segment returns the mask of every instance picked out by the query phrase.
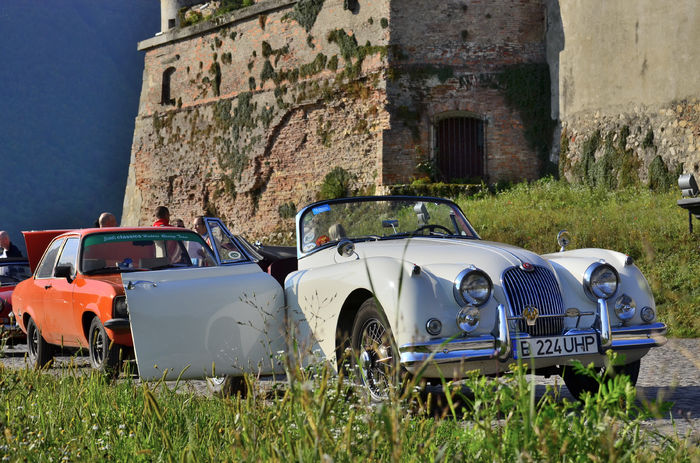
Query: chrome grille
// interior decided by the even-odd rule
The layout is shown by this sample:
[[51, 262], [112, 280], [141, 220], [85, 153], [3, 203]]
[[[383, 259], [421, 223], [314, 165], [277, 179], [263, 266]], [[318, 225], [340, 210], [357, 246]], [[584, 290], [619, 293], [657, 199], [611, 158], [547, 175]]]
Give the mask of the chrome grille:
[[[505, 271], [502, 279], [505, 291], [513, 316], [521, 316], [525, 307], [532, 305], [538, 309], [540, 315], [564, 314], [563, 301], [557, 281], [551, 271], [542, 267], [535, 266], [533, 271], [527, 272], [516, 266]], [[560, 335], [563, 330], [563, 318], [557, 317], [547, 318], [538, 318], [534, 326], [528, 326], [524, 319], [518, 322], [518, 331], [527, 333], [534, 336]]]

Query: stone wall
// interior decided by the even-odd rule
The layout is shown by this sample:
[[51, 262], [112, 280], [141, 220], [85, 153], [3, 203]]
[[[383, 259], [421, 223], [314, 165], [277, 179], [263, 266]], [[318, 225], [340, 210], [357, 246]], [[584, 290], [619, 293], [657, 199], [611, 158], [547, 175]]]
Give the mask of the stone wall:
[[494, 0], [487, 2], [452, 0], [437, 3], [418, 0], [259, 0], [255, 5], [199, 24], [170, 31], [138, 44], [145, 53], [144, 81], [135, 131], [122, 223], [126, 225], [149, 224], [156, 206], [167, 204], [173, 217], [183, 217], [188, 224], [198, 213], [222, 216], [236, 230], [258, 237], [292, 227], [291, 211], [315, 199], [325, 175], [340, 165], [352, 175], [355, 192], [385, 192], [388, 185], [410, 181], [419, 175], [417, 164], [435, 157], [433, 127], [443, 115], [466, 115], [485, 121], [486, 158], [484, 178], [490, 181], [537, 178], [542, 167], [538, 150], [527, 137], [527, 121], [509, 99], [501, 78], [520, 64], [544, 64], [544, 8], [541, 0]]
[[[585, 143], [599, 136], [603, 140], [615, 138], [615, 144], [619, 149], [617, 163], [626, 162], [634, 171], [632, 176], [643, 182], [650, 182], [649, 169], [657, 155], [668, 170], [675, 174], [680, 164], [685, 172], [697, 172], [700, 161], [700, 126], [698, 118], [698, 100], [700, 96], [700, 15], [700, 4], [695, 0], [679, 0], [670, 4], [653, 0], [573, 0], [559, 3], [561, 26], [560, 53], [550, 62], [553, 68], [558, 67], [559, 113], [563, 128], [561, 170], [569, 180], [586, 181], [582, 164], [589, 161], [591, 144]], [[600, 143], [594, 155], [596, 161], [606, 163], [606, 143]]]

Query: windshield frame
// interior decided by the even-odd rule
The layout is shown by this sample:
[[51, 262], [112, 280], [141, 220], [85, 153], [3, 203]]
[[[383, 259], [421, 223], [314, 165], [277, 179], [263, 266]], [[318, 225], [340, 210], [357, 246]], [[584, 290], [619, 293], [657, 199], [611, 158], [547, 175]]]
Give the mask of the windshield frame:
[[[313, 209], [326, 205], [331, 206], [346, 203], [373, 202], [387, 202], [394, 201], [437, 203], [445, 204], [459, 214], [460, 214], [464, 224], [472, 236], [446, 235], [443, 239], [447, 238], [452, 239], [460, 239], [481, 240], [481, 237], [476, 232], [464, 213], [456, 203], [448, 199], [435, 197], [425, 196], [394, 195], [390, 196], [362, 196], [318, 201], [310, 204], [302, 208], [297, 214], [295, 219], [296, 223], [296, 234], [297, 238], [296, 247], [298, 259], [311, 255], [321, 250], [335, 247], [339, 241], [331, 241], [325, 244], [320, 245], [309, 251], [303, 251], [303, 218]], [[362, 242], [371, 240], [380, 241], [414, 238], [435, 238], [435, 236], [425, 235], [412, 235], [408, 234], [397, 236], [383, 236], [378, 239], [370, 237], [364, 238], [353, 238], [349, 237], [345, 239], [355, 242]]]

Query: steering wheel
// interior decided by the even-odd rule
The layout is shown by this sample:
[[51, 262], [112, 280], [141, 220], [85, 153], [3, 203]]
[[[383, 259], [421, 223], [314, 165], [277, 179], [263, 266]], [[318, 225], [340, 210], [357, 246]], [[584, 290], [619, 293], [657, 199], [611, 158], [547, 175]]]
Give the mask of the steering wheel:
[[429, 225], [424, 225], [417, 228], [412, 234], [416, 234], [421, 233], [421, 235], [424, 230], [429, 230], [430, 234], [435, 233], [436, 230], [443, 230], [449, 235], [453, 234], [453, 232], [446, 227], [442, 225], [436, 224], [427, 224]]

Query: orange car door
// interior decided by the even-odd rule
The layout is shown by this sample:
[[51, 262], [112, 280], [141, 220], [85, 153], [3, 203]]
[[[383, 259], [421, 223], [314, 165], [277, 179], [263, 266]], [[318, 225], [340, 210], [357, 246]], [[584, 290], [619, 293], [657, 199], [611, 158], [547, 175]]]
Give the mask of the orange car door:
[[24, 303], [24, 309], [30, 313], [45, 340], [49, 342], [54, 342], [55, 336], [51, 326], [46, 324], [45, 310], [46, 296], [48, 291], [53, 288], [53, 272], [58, 255], [66, 239], [59, 239], [52, 242], [45, 252], [38, 266], [32, 281], [32, 290], [27, 292], [27, 299]]
[[[74, 316], [73, 299], [74, 282], [76, 274], [79, 238], [73, 237], [67, 239], [56, 262], [54, 269], [53, 276], [50, 280], [50, 287], [46, 289], [44, 296], [45, 325], [52, 331], [52, 341], [45, 337], [47, 341], [60, 345], [73, 346], [80, 346], [84, 344], [81, 340], [83, 334], [80, 326], [76, 326], [76, 317]], [[70, 267], [71, 269], [69, 277], [55, 275], [59, 267]]]

